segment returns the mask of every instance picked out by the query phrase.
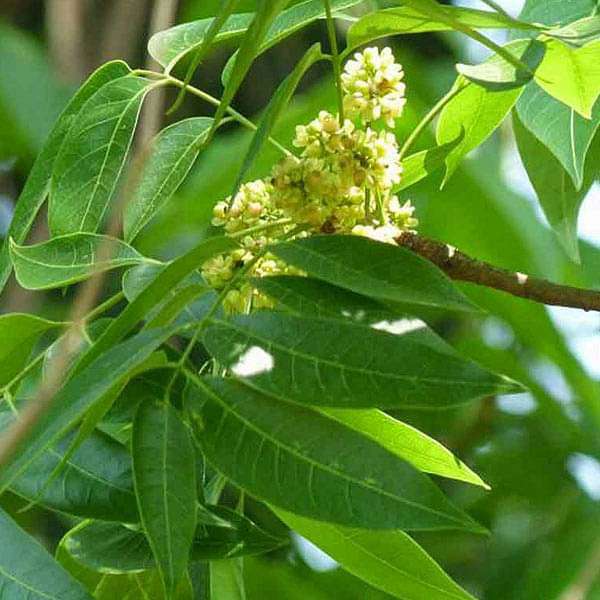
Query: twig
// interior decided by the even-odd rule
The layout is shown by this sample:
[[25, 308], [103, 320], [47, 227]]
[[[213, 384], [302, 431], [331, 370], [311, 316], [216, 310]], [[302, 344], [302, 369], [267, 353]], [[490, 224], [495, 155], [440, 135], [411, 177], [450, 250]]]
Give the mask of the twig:
[[600, 311], [600, 290], [592, 290], [557, 284], [518, 272], [512, 272], [470, 257], [449, 245], [425, 238], [410, 232], [403, 232], [396, 241], [400, 245], [409, 249], [434, 263], [451, 278], [503, 291], [512, 295], [524, 298], [548, 305], [561, 306], [582, 309], [586, 311]]

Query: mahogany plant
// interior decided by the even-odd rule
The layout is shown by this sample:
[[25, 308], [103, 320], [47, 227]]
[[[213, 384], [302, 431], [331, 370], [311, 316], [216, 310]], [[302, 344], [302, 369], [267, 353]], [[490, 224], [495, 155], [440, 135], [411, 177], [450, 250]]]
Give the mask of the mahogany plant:
[[[20, 287], [38, 291], [79, 286], [71, 315], [65, 323], [17, 313], [0, 316], [0, 423], [0, 490], [68, 516], [72, 525], [53, 558], [5, 513], [0, 511], [0, 586], [2, 598], [211, 598], [219, 600], [244, 598], [243, 560], [259, 553], [284, 561], [292, 530], [309, 539], [351, 573], [388, 596], [409, 600], [474, 598], [443, 572], [412, 535], [446, 529], [446, 535], [488, 535], [487, 529], [441, 491], [434, 477], [486, 488], [486, 483], [440, 443], [395, 417], [395, 411], [444, 411], [485, 397], [524, 390], [517, 383], [464, 357], [431, 329], [443, 319], [479, 319], [482, 312], [451, 279], [465, 279], [550, 303], [593, 307], [594, 292], [569, 289], [503, 271], [418, 236], [409, 187], [443, 168], [447, 182], [462, 159], [512, 115], [518, 147], [543, 209], [560, 242], [575, 260], [578, 256], [576, 226], [578, 207], [596, 175], [593, 139], [598, 126], [600, 20], [595, 11], [562, 13], [545, 26], [532, 14], [513, 19], [492, 2], [489, 11], [450, 7], [431, 0], [406, 0], [389, 9], [354, 11], [360, 0], [257, 0], [255, 14], [236, 13], [237, 0], [228, 0], [214, 18], [179, 25], [152, 37], [148, 50], [164, 71], [135, 70], [119, 60], [104, 65], [88, 78], [59, 117], [23, 188], [0, 258], [0, 283], [3, 288], [13, 270]], [[212, 227], [197, 234], [196, 246], [167, 263], [141, 253], [137, 236], [171, 200], [201, 154], [230, 120], [255, 131], [230, 198], [199, 198], [214, 207]], [[406, 139], [397, 139], [393, 129], [405, 106], [405, 85], [419, 73], [404, 73], [389, 48], [379, 49], [376, 40], [394, 35], [454, 30], [490, 48], [491, 57], [480, 65], [457, 64], [457, 80]], [[254, 59], [295, 32], [318, 19], [326, 19], [330, 47], [312, 45], [275, 92], [257, 126], [230, 106]], [[290, 148], [273, 138], [273, 129], [306, 72], [318, 62], [330, 62], [338, 103], [336, 113], [323, 112], [300, 124]], [[134, 135], [145, 97], [167, 86], [180, 89], [175, 111], [186, 93], [215, 105], [215, 115], [177, 120], [132, 158]], [[220, 100], [189, 84], [196, 68], [212, 48], [226, 41], [240, 43], [223, 71]], [[262, 179], [248, 182], [248, 174], [265, 145], [273, 145], [281, 156]], [[27, 244], [29, 230], [46, 202], [50, 237], [42, 243]], [[435, 119], [437, 146], [415, 153], [413, 143]], [[104, 277], [116, 269], [124, 272], [118, 293], [102, 298]], [[499, 47], [481, 29], [510, 29], [513, 41]], [[335, 22], [346, 21], [345, 47], [339, 50]]]

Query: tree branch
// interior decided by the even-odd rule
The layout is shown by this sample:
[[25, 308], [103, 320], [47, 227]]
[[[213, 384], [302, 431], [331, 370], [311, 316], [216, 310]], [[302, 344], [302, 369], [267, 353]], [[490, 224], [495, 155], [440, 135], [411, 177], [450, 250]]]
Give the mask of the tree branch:
[[587, 311], [600, 311], [600, 290], [592, 290], [557, 284], [521, 273], [509, 271], [470, 257], [449, 245], [426, 238], [410, 232], [403, 232], [396, 241], [399, 245], [409, 249], [434, 263], [451, 278], [503, 291], [512, 295], [549, 305], [577, 308]]

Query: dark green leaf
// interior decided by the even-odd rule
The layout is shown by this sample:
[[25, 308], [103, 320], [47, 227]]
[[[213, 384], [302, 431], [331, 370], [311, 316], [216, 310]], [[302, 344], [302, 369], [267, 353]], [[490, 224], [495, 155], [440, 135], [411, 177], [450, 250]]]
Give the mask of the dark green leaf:
[[268, 398], [233, 380], [194, 378], [204, 395], [203, 402], [196, 401], [191, 407], [197, 429], [197, 436], [207, 459], [228, 478], [254, 496], [295, 513], [322, 520], [364, 528], [420, 530], [459, 528], [480, 531], [480, 527], [461, 511], [451, 505], [427, 477], [370, 439], [311, 409]]
[[43, 319], [31, 314], [12, 313], [10, 314], [0, 315], [0, 387], [8, 383], [17, 375], [26, 364], [40, 336], [47, 331], [61, 326], [61, 324]]
[[317, 521], [276, 509], [276, 514], [290, 527], [314, 543], [343, 566], [346, 570], [374, 586], [396, 597], [405, 600], [475, 600], [472, 596], [459, 587], [421, 547], [402, 531], [376, 532]]
[[213, 120], [205, 117], [195, 117], [178, 122], [163, 130], [152, 143], [152, 152], [144, 165], [143, 171], [135, 193], [130, 202], [127, 203], [124, 215], [124, 236], [126, 241], [131, 242], [152, 218], [169, 200], [185, 178], [198, 155], [203, 141], [206, 137]]
[[108, 82], [123, 76], [130, 72], [128, 66], [120, 61], [113, 61], [104, 65], [92, 74], [69, 103], [57, 121], [33, 166], [22, 192], [17, 202], [13, 218], [4, 243], [0, 252], [0, 293], [10, 274], [12, 266], [10, 261], [8, 240], [12, 239], [19, 244], [23, 243], [37, 215], [49, 192], [51, 176], [55, 160], [64, 139], [70, 129], [74, 119], [82, 107], [97, 90]]
[[56, 237], [46, 242], [30, 246], [19, 246], [11, 241], [10, 252], [18, 283], [26, 289], [37, 290], [60, 288], [88, 278], [95, 273], [137, 264], [147, 260], [133, 248], [120, 240], [96, 234], [84, 233], [77, 233]]
[[162, 578], [168, 598], [172, 598], [177, 587], [184, 577], [187, 570], [189, 555], [196, 527], [196, 476], [195, 453], [188, 427], [183, 422], [177, 410], [166, 400], [162, 402], [144, 402], [139, 407], [134, 421], [132, 437], [132, 448], [135, 488], [142, 523]]
[[204, 346], [220, 363], [253, 388], [273, 396], [302, 404], [351, 408], [440, 409], [458, 405], [468, 401], [497, 393], [516, 391], [515, 385], [506, 379], [483, 370], [475, 364], [448, 350], [442, 352], [408, 335], [396, 335], [354, 323], [293, 316], [275, 312], [262, 312], [247, 316], [238, 316], [226, 321], [213, 320], [203, 333]]
[[37, 541], [27, 535], [4, 511], [0, 509], [0, 538], [2, 542], [0, 546], [0, 585], [1, 595], [8, 600], [91, 600], [91, 596], [86, 592], [84, 588], [63, 569], [53, 559], [41, 546]]
[[87, 101], [75, 119], [60, 149], [53, 168], [49, 214], [49, 225], [53, 236], [79, 232], [95, 232], [102, 224], [126, 161], [143, 100], [148, 92], [155, 87], [164, 85], [164, 81], [156, 82], [131, 74], [106, 83]]
[[290, 264], [302, 269], [312, 276], [353, 292], [381, 301], [400, 304], [413, 310], [442, 310], [464, 312], [479, 312], [442, 272], [429, 262], [406, 249], [356, 236], [316, 236], [310, 238], [277, 244], [271, 248], [272, 252]]

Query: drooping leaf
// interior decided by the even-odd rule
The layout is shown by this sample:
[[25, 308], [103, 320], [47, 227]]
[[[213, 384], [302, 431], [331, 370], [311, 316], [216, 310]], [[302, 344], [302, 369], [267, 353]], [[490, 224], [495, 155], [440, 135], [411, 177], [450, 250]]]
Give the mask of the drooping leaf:
[[439, 119], [436, 132], [436, 138], [439, 145], [450, 142], [463, 133], [462, 140], [446, 159], [446, 174], [442, 185], [443, 187], [454, 172], [465, 155], [485, 141], [502, 122], [516, 102], [523, 91], [523, 87], [501, 90], [491, 90], [477, 84], [469, 82], [459, 75], [453, 89], [458, 91], [444, 108]]
[[25, 365], [41, 335], [47, 331], [61, 326], [63, 324], [43, 319], [32, 314], [13, 313], [0, 316], [0, 386], [7, 384], [18, 374]]
[[[68, 532], [60, 543], [73, 559], [89, 568], [102, 573], [119, 574], [147, 570], [155, 568], [156, 563], [149, 544], [143, 532], [119, 524], [100, 521], [86, 521]], [[197, 528], [189, 557], [191, 562], [234, 558], [240, 556], [260, 554], [274, 550], [288, 543], [288, 540], [273, 537], [259, 528], [247, 518], [224, 507], [207, 507], [206, 511], [208, 515], [213, 517], [216, 523], [202, 524]]]
[[10, 490], [28, 500], [35, 500], [46, 507], [80, 517], [95, 518], [110, 521], [137, 522], [139, 518], [133, 487], [130, 456], [124, 447], [99, 432], [93, 432], [68, 461], [59, 477], [42, 491], [48, 478], [64, 456], [74, 435], [69, 435], [55, 446], [50, 448], [30, 465], [12, 484]]
[[600, 54], [600, 41], [591, 42], [580, 48], [572, 48], [560, 41], [555, 39], [548, 38], [543, 41], [546, 48], [544, 57], [536, 71], [536, 83], [549, 94], [577, 112], [586, 119], [592, 119], [592, 110], [600, 94], [600, 62], [598, 58]]
[[391, 452], [410, 463], [418, 469], [427, 473], [461, 481], [486, 488], [489, 488], [482, 479], [440, 443], [413, 427], [377, 410], [355, 410], [326, 408], [322, 410], [328, 417], [332, 418], [364, 435], [371, 438]]
[[228, 320], [213, 320], [203, 333], [204, 346], [219, 362], [251, 387], [275, 397], [303, 404], [349, 408], [383, 408], [437, 409], [450, 407], [481, 397], [515, 390], [514, 383], [490, 373], [450, 351], [441, 352], [409, 335], [397, 335], [354, 323], [294, 316], [273, 312], [260, 312], [249, 316], [238, 316]]
[[79, 232], [95, 232], [101, 225], [108, 211], [108, 207], [116, 189], [127, 157], [142, 104], [147, 93], [155, 87], [164, 85], [164, 81], [154, 81], [131, 74], [106, 83], [84, 104], [65, 138], [54, 164], [50, 194], [49, 225], [53, 236]]
[[12, 269], [9, 253], [9, 239], [13, 239], [16, 243], [20, 244], [24, 242], [35, 219], [49, 192], [51, 176], [55, 160], [64, 139], [69, 131], [76, 116], [87, 101], [100, 87], [113, 80], [121, 77], [130, 72], [129, 67], [122, 61], [112, 61], [102, 66], [89, 77], [72, 99], [59, 117], [33, 166], [17, 203], [10, 227], [0, 253], [0, 294], [6, 282]]
[[[156, 34], [151, 39], [148, 45], [149, 53], [169, 72], [187, 54], [196, 50], [201, 46], [214, 18], [210, 18], [182, 24]], [[295, 5], [282, 12], [276, 17], [260, 47], [259, 53], [262, 53], [288, 36], [325, 15], [325, 10], [322, 0], [306, 0]], [[217, 42], [239, 37], [246, 31], [253, 19], [253, 13], [231, 15], [213, 41]], [[332, 0], [332, 11], [340, 11], [359, 3], [360, 0]]]
[[432, 310], [470, 312], [478, 311], [441, 271], [424, 259], [401, 247], [377, 242], [358, 236], [316, 236], [305, 239], [281, 243], [271, 247], [271, 251], [286, 262], [303, 270], [314, 277], [348, 290], [380, 301], [393, 303], [415, 310]]
[[479, 526], [447, 500], [425, 475], [378, 444], [318, 412], [301, 406], [268, 398], [233, 380], [210, 378], [193, 378], [203, 395], [202, 402], [193, 397], [189, 405], [197, 430], [197, 438], [208, 461], [233, 482], [258, 498], [290, 511], [317, 519], [364, 528], [420, 530], [464, 528], [478, 532]]
[[223, 600], [246, 600], [245, 586], [243, 575], [243, 562], [241, 558], [229, 560], [221, 560], [211, 561], [209, 566], [210, 570], [210, 590], [211, 598], [219, 598]]
[[472, 596], [458, 586], [424, 550], [403, 531], [376, 532], [317, 521], [275, 508], [276, 514], [291, 528], [311, 541], [337, 561], [347, 570], [361, 579], [397, 598], [407, 600], [474, 600]]
[[0, 538], [2, 542], [0, 546], [0, 589], [3, 596], [11, 600], [91, 600], [91, 597], [82, 586], [61, 567], [53, 559], [42, 547], [39, 543], [24, 532], [4, 511], [0, 508]]
[[[348, 47], [353, 48], [369, 42], [376, 39], [398, 34], [413, 34], [437, 31], [453, 30], [449, 23], [424, 15], [410, 5], [382, 10], [365, 15], [350, 27], [347, 34]], [[530, 30], [534, 31], [538, 29], [536, 25], [508, 17], [497, 12], [486, 11], [459, 7], [444, 6], [440, 8], [446, 15], [459, 22], [475, 29], [498, 28], [505, 29]]]
[[274, 126], [281, 113], [290, 101], [303, 76], [311, 66], [323, 58], [320, 42], [310, 47], [302, 58], [296, 65], [292, 71], [280, 85], [275, 92], [266, 109], [255, 133], [237, 178], [232, 197], [236, 195], [245, 177], [252, 167], [265, 142], [267, 141]]
[[600, 15], [594, 15], [577, 20], [557, 29], [550, 30], [545, 34], [560, 40], [572, 46], [581, 47], [593, 41], [597, 40], [600, 36]]
[[513, 125], [520, 156], [546, 216], [557, 235], [560, 242], [572, 260], [579, 262], [579, 249], [577, 227], [579, 208], [597, 175], [600, 164], [600, 150], [592, 150], [588, 156], [584, 183], [580, 190], [576, 189], [569, 175], [553, 154], [533, 135], [522, 125], [516, 113], [513, 117]]
[[127, 203], [124, 214], [124, 237], [127, 242], [131, 242], [152, 218], [169, 200], [185, 178], [192, 166], [200, 151], [202, 142], [206, 137], [213, 120], [205, 117], [195, 117], [180, 121], [164, 129], [151, 144], [152, 152], [144, 165], [141, 177], [131, 201]]
[[22, 287], [32, 290], [40, 290], [64, 287], [85, 279], [96, 273], [141, 263], [147, 260], [133, 248], [121, 240], [97, 234], [85, 233], [76, 233], [53, 238], [48, 241], [30, 246], [20, 246], [11, 241], [10, 252], [17, 280]]
[[56, 394], [50, 407], [37, 421], [26, 440], [19, 445], [14, 454], [0, 469], [0, 489], [4, 490], [26, 471], [30, 466], [35, 461], [79, 422], [90, 407], [130, 376], [157, 348], [177, 331], [177, 327], [168, 327], [140, 333], [96, 358], [93, 362], [70, 379]]
[[160, 572], [168, 598], [172, 598], [177, 587], [184, 578], [196, 527], [196, 477], [195, 454], [189, 430], [182, 420], [177, 410], [166, 399], [161, 402], [144, 402], [139, 407], [134, 421], [132, 437], [132, 450], [135, 488], [142, 524]]

